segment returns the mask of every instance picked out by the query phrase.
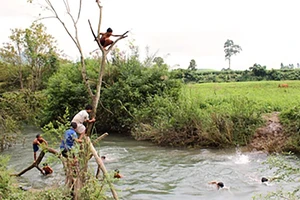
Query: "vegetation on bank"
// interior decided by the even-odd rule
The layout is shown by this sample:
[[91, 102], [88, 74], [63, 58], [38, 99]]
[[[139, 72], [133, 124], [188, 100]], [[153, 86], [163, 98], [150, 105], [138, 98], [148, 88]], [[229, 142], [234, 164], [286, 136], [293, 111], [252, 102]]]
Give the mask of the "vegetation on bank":
[[[217, 83], [195, 84], [185, 85], [182, 91], [180, 100], [176, 103], [166, 99], [158, 98], [156, 102], [147, 109], [153, 112], [148, 116], [154, 116], [152, 124], [146, 124], [141, 117], [141, 121], [134, 132], [135, 137], [139, 139], [149, 139], [160, 144], [176, 146], [200, 146], [221, 147], [237, 145], [247, 145], [258, 127], [262, 126], [264, 122], [262, 116], [264, 113], [282, 112], [281, 117], [288, 135], [298, 136], [293, 131], [289, 132], [287, 127], [292, 120], [296, 121], [297, 117], [288, 119], [286, 113], [294, 112], [294, 106], [298, 105], [300, 82], [296, 81], [287, 81], [283, 83], [289, 83], [289, 88], [277, 88], [280, 82], [272, 81], [259, 82], [227, 83]], [[157, 105], [163, 105], [159, 109]], [[143, 114], [147, 111], [141, 111]]]
[[[300, 70], [296, 68], [284, 68], [280, 70], [267, 70], [265, 66], [255, 64], [247, 70], [243, 71], [224, 70], [220, 71], [202, 71], [192, 67], [185, 69], [171, 70], [161, 57], [153, 55], [148, 55], [145, 60], [140, 60], [138, 48], [131, 43], [126, 53], [117, 49], [111, 52], [103, 79], [100, 103], [97, 112], [97, 120], [96, 127], [99, 133], [104, 132], [118, 132], [130, 135], [139, 140], [150, 140], [160, 145], [194, 147], [208, 146], [213, 147], [223, 147], [248, 144], [256, 129], [264, 123], [261, 116], [266, 113], [279, 112], [286, 133], [292, 139], [288, 140], [286, 148], [295, 151], [299, 151], [298, 137], [299, 133], [298, 112], [299, 82], [285, 80], [298, 80], [300, 76]], [[1, 145], [2, 149], [11, 143], [22, 123], [34, 123], [42, 127], [50, 122], [54, 123], [61, 120], [68, 109], [70, 119], [89, 102], [87, 90], [82, 80], [79, 64], [66, 60], [52, 50], [48, 52], [32, 52], [31, 49], [44, 49], [39, 47], [48, 46], [52, 47], [55, 43], [52, 37], [46, 34], [44, 26], [40, 24], [33, 24], [30, 28], [23, 30], [13, 30], [10, 44], [1, 48], [1, 55], [0, 70], [4, 72], [0, 77], [0, 89], [2, 93], [0, 99], [0, 125], [2, 137]], [[92, 90], [96, 90], [96, 81], [98, 74], [97, 66], [99, 62], [98, 57], [92, 57], [85, 60], [89, 83]], [[41, 66], [29, 65], [33, 59], [40, 59], [44, 69], [37, 80], [37, 71]], [[12, 45], [20, 45], [20, 51], [26, 52], [26, 59], [21, 59], [20, 55]], [[28, 37], [35, 34], [40, 43], [33, 43]], [[282, 80], [290, 86], [286, 88], [278, 88], [278, 83], [283, 83]], [[51, 40], [43, 40], [47, 35]], [[192, 61], [189, 65], [196, 66]], [[186, 84], [188, 83], [203, 83], [201, 84]], [[21, 44], [16, 42], [22, 40]]]

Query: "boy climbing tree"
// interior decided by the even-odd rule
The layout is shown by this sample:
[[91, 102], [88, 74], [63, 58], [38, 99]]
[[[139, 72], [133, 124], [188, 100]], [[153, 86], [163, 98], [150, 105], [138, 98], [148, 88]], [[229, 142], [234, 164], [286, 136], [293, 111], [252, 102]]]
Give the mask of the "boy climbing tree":
[[[91, 84], [88, 74], [86, 63], [84, 44], [80, 40], [79, 28], [81, 13], [83, 7], [82, 4], [90, 2], [79, 0], [75, 1], [55, 0], [44, 0], [47, 10], [52, 12], [51, 16], [41, 17], [41, 19], [56, 18], [63, 27], [67, 34], [74, 43], [80, 55], [79, 69], [82, 76], [82, 80], [86, 86], [87, 92], [90, 98], [92, 109], [91, 115], [88, 117], [92, 119], [96, 117], [97, 110], [100, 99], [100, 94], [102, 85], [102, 81], [105, 71], [107, 56], [110, 51], [118, 41], [126, 37], [127, 31], [121, 36], [119, 36], [114, 42], [109, 39], [112, 34], [112, 30], [105, 33], [101, 34], [100, 29], [102, 18], [102, 6], [100, 0], [96, 0], [96, 3], [99, 9], [99, 14], [98, 29], [96, 33], [93, 30], [90, 20], [88, 22], [93, 36], [92, 40], [96, 41], [98, 46], [102, 53], [99, 59], [98, 69], [97, 67], [98, 74], [98, 78]], [[79, 151], [80, 159], [78, 169], [74, 175], [70, 180], [74, 180], [74, 184], [70, 185], [69, 189], [72, 190], [72, 195], [74, 200], [78, 200], [81, 199], [81, 191], [88, 182], [90, 178], [88, 175], [88, 162], [92, 154], [95, 159], [104, 176], [106, 179], [105, 184], [108, 184], [114, 199], [117, 200], [118, 196], [111, 181], [109, 179], [108, 173], [100, 157], [94, 147], [93, 144], [101, 139], [91, 142], [89, 137], [93, 126], [92, 127], [93, 121], [88, 121], [87, 129], [82, 144], [84, 151]], [[21, 175], [34, 167], [38, 167], [38, 163], [29, 167], [18, 174]], [[78, 6], [76, 15], [76, 11], [71, 10], [72, 6], [68, 5], [76, 2]], [[59, 1], [65, 8], [65, 12], [61, 15], [61, 7], [56, 6]], [[64, 17], [69, 17], [68, 24], [64, 18]], [[36, 160], [39, 161], [44, 157], [40, 156]], [[32, 2], [35, 0], [26, 0]], [[108, 48], [104, 50], [104, 46]], [[66, 169], [69, 165], [65, 165]], [[65, 158], [59, 157], [63, 160]], [[53, 5], [52, 2], [56, 2]], [[102, 135], [108, 135], [107, 133]]]
[[113, 33], [113, 30], [110, 28], [108, 28], [106, 32], [107, 33], [102, 33], [98, 34], [101, 35], [100, 42], [100, 43], [103, 47], [104, 48], [114, 43], [112, 42], [114, 41], [110, 40], [110, 36], [117, 37], [125, 38], [128, 36], [120, 35], [115, 35], [111, 34]]

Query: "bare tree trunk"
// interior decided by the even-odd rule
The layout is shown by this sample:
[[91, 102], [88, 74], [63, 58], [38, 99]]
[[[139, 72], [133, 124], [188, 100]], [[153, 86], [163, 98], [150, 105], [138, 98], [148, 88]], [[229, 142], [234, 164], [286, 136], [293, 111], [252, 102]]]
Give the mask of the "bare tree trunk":
[[[98, 155], [98, 154], [93, 145], [91, 142], [89, 137], [87, 137], [87, 141], [89, 145], [91, 151], [97, 163], [99, 168], [102, 170], [104, 177], [105, 178], [107, 178], [108, 174], [108, 173], [101, 159]], [[113, 185], [109, 180], [108, 178], [107, 181], [111, 190], [112, 193], [115, 200], [118, 200], [118, 196], [115, 190], [114, 191], [114, 187]]]
[[23, 81], [22, 65], [22, 62], [21, 51], [19, 43], [17, 43], [18, 53], [19, 55], [18, 60], [19, 58], [18, 66], [19, 64], [18, 69], [18, 73], [19, 77], [20, 87], [22, 89], [24, 88]]
[[[105, 70], [106, 60], [107, 55], [117, 42], [121, 39], [125, 38], [128, 31], [126, 32], [120, 37], [106, 50], [102, 47], [97, 37], [100, 35], [100, 29], [102, 17], [102, 6], [100, 5], [100, 1], [97, 0], [96, 2], [99, 8], [100, 13], [99, 18], [97, 36], [93, 31], [91, 24], [89, 22], [91, 30], [93, 34], [94, 38], [98, 45], [102, 53], [101, 61], [99, 63], [99, 70], [97, 84], [96, 88], [96, 92], [93, 92], [92, 88], [91, 88], [86, 68], [84, 54], [82, 49], [80, 43], [78, 36], [78, 29], [77, 24], [80, 17], [81, 9], [83, 0], [80, 1], [77, 18], [71, 14], [69, 3], [68, 1], [63, 0], [67, 15], [69, 16], [73, 24], [74, 32], [72, 35], [65, 23], [60, 17], [57, 12], [54, 6], [52, 5], [51, 0], [45, 0], [48, 6], [48, 10], [51, 10], [53, 14], [52, 18], [56, 18], [61, 23], [64, 28], [66, 32], [70, 37], [76, 46], [80, 54], [81, 74], [89, 95], [92, 101], [93, 111], [90, 117], [95, 117], [97, 111], [100, 95], [102, 85], [102, 81]], [[84, 163], [80, 162], [80, 166], [73, 175], [70, 171], [69, 175], [73, 179], [66, 179], [70, 182], [68, 183], [72, 182], [74, 191], [74, 199], [79, 199], [79, 191], [83, 186], [86, 179], [86, 175], [88, 164], [88, 159], [90, 156], [90, 149], [92, 153], [105, 176], [107, 175], [106, 169], [89, 139], [89, 137], [87, 137], [87, 141], [84, 141], [83, 148], [88, 147], [89, 151], [82, 151], [85, 153], [80, 153], [80, 159], [87, 159], [82, 162]], [[115, 199], [118, 199], [117, 194], [113, 188], [113, 184], [109, 182], [110, 187], [113, 195]], [[87, 136], [91, 135], [90, 134], [92, 129], [93, 124], [89, 124], [87, 130]]]

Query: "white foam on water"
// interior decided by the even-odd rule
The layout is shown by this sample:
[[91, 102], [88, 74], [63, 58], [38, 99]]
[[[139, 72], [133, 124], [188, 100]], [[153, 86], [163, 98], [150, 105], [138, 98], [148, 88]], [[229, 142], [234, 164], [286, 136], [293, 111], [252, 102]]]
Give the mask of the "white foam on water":
[[250, 162], [249, 157], [249, 156], [241, 154], [239, 156], [238, 154], [235, 158], [235, 159], [234, 163], [237, 164], [246, 164]]

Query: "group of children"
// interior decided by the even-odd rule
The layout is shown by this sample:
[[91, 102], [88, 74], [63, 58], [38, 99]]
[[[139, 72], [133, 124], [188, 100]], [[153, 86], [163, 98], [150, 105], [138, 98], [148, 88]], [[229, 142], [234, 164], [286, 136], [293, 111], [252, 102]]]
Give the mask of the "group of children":
[[[72, 120], [70, 129], [66, 131], [65, 131], [63, 139], [62, 139], [60, 147], [62, 155], [67, 158], [67, 154], [73, 147], [75, 142], [81, 143], [82, 139], [86, 132], [86, 128], [83, 123], [87, 122], [92, 123], [90, 122], [95, 122], [95, 118], [89, 119], [89, 115], [92, 111], [92, 107], [91, 105], [87, 105], [84, 110], [83, 110], [76, 114]], [[36, 162], [37, 158], [36, 154], [39, 149], [39, 147], [43, 145], [48, 146], [48, 143], [39, 133], [33, 141], [34, 162]], [[43, 172], [46, 175], [50, 174], [54, 171], [53, 170], [48, 164], [44, 163]], [[80, 135], [78, 139], [77, 133], [80, 134]]]
[[[68, 157], [68, 153], [73, 147], [75, 143], [75, 142], [80, 143], [82, 142], [82, 139], [86, 132], [86, 128], [84, 124], [86, 122], [95, 122], [95, 118], [89, 119], [89, 115], [92, 111], [93, 107], [91, 105], [87, 105], [84, 110], [82, 110], [75, 115], [72, 120], [70, 129], [66, 130], [65, 132], [62, 140], [60, 146], [62, 156], [63, 156], [67, 158]], [[48, 146], [48, 143], [39, 133], [34, 140], [33, 142], [34, 162], [36, 162], [36, 153], [39, 149], [39, 146], [44, 145]], [[53, 169], [46, 163], [44, 163], [43, 172], [44, 175], [47, 175], [53, 173]], [[114, 172], [114, 178], [120, 178], [124, 177], [120, 173], [118, 169], [117, 168]], [[106, 159], [106, 157], [105, 156], [101, 156], [103, 163]], [[78, 139], [77, 133], [80, 135]]]
[[[115, 169], [114, 172], [114, 176], [112, 177], [119, 179], [124, 177], [121, 173], [120, 175], [120, 171], [117, 169]], [[106, 156], [101, 156], [101, 159], [103, 163], [106, 162]]]
[[[229, 189], [226, 187], [225, 186], [223, 182], [214, 181], [210, 181], [212, 182], [209, 182], [209, 184], [215, 185], [218, 190], [221, 189]], [[276, 178], [267, 179], [269, 178], [262, 177], [261, 179], [261, 183], [265, 185], [269, 185], [269, 181], [271, 181], [275, 179]]]

